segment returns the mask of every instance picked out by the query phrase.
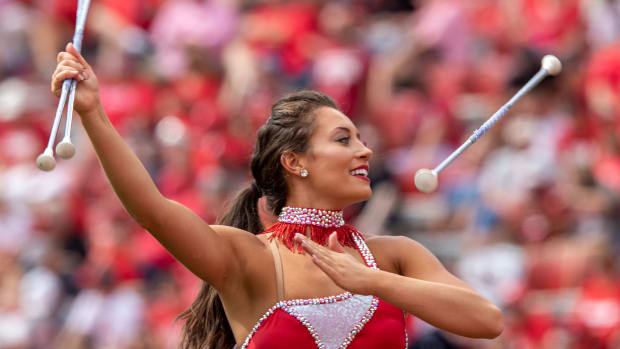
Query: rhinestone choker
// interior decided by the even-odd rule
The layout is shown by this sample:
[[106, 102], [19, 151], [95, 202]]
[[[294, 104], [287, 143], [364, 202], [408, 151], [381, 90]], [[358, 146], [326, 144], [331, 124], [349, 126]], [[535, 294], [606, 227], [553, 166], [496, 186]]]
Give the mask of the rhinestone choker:
[[288, 207], [289, 206], [283, 208], [278, 218], [278, 221], [283, 223], [300, 224], [312, 225], [316, 226], [329, 228], [334, 227], [338, 228], [344, 225], [343, 212], [342, 210], [326, 210], [310, 208]]
[[294, 236], [298, 233], [304, 235], [309, 234], [310, 239], [323, 246], [327, 246], [328, 238], [331, 233], [336, 232], [338, 241], [341, 245], [353, 248], [357, 248], [354, 240], [356, 236], [363, 239], [362, 235], [352, 226], [345, 224], [342, 211], [307, 208], [291, 207], [284, 207], [279, 215], [277, 223], [265, 230], [265, 234], [271, 234], [268, 239], [271, 241], [275, 238], [279, 240], [292, 251], [303, 254], [303, 249], [298, 243], [294, 241]]

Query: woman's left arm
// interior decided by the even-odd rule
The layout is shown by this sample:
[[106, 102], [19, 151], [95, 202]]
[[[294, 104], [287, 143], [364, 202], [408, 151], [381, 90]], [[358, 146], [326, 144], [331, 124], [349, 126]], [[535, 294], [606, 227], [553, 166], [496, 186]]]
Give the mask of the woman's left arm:
[[459, 335], [475, 338], [494, 338], [500, 335], [503, 329], [503, 318], [500, 309], [468, 286], [462, 281], [447, 271], [437, 258], [427, 249], [419, 243], [406, 237], [381, 237], [393, 257], [400, 274], [379, 270], [372, 270], [372, 274], [368, 279], [368, 293], [376, 296], [410, 313], [434, 326]]
[[312, 255], [315, 263], [341, 287], [351, 292], [361, 294], [371, 294], [441, 329], [460, 335], [473, 338], [495, 338], [503, 331], [503, 318], [500, 309], [473, 290], [460, 280], [447, 271], [435, 256], [418, 242], [405, 237], [380, 237], [375, 246], [380, 244], [382, 248], [388, 251], [400, 274], [369, 268], [356, 261], [352, 256], [345, 253], [333, 234], [330, 238], [329, 249], [319, 245], [301, 236], [298, 237], [305, 250]]

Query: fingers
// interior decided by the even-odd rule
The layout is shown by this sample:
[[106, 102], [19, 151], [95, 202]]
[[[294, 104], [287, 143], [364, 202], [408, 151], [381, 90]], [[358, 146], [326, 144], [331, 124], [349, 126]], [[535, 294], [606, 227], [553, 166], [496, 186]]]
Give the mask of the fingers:
[[313, 242], [306, 239], [305, 236], [302, 235], [298, 233], [296, 234], [295, 235], [294, 240], [300, 244], [302, 244], [301, 245], [305, 251], [312, 255], [316, 253], [317, 252], [317, 248], [313, 245]]
[[333, 279], [335, 274], [335, 270], [334, 269], [328, 262], [324, 260], [320, 257], [313, 255], [312, 257], [312, 261], [331, 278]]
[[52, 92], [58, 91], [62, 86], [64, 80], [68, 79], [72, 79], [78, 76], [79, 72], [72, 70], [66, 70], [60, 72], [56, 74], [52, 80], [52, 84], [51, 88]]
[[60, 52], [57, 56], [57, 61], [58, 65], [70, 65], [74, 67], [79, 67], [81, 71], [82, 70], [85, 70], [90, 69], [90, 66], [86, 63], [82, 61], [77, 57], [71, 53], [65, 52]]
[[318, 249], [317, 249], [310, 243], [304, 240], [301, 240], [300, 243], [305, 252], [306, 252], [311, 255], [314, 255], [318, 253]]
[[57, 58], [57, 63], [66, 62], [74, 62], [80, 66], [82, 70], [92, 69], [86, 61], [81, 54], [73, 45], [72, 43], [68, 43], [64, 51], [58, 53]]
[[77, 61], [69, 60], [61, 60], [63, 61], [59, 62], [58, 67], [64, 67], [73, 68], [73, 70], [81, 71], [85, 70], [84, 66], [78, 62]]
[[66, 64], [68, 65], [59, 65], [55, 71], [52, 76], [52, 84], [54, 84], [56, 80], [61, 79], [61, 84], [63, 80], [66, 79], [66, 76], [70, 76], [70, 78], [74, 78], [75, 80], [80, 81], [85, 80], [89, 78], [89, 74], [85, 71], [80, 70], [78, 67]]
[[78, 62], [79, 64], [79, 60], [77, 57], [70, 53], [65, 51], [61, 51], [63, 52], [59, 52], [57, 56], [57, 63], [61, 63], [63, 61], [71, 61]]
[[336, 231], [335, 231], [329, 236], [328, 241], [328, 245], [329, 249], [335, 252], [341, 253], [345, 252], [343, 246], [339, 243]]
[[54, 94], [61, 89], [63, 84], [64, 80], [69, 79], [74, 79], [78, 81], [78, 82], [88, 78], [88, 74], [84, 72], [80, 73], [80, 72], [71, 68], [65, 68], [67, 69], [57, 70], [54, 74], [52, 80], [51, 86], [51, 90]]
[[70, 53], [71, 54], [75, 57], [77, 58], [78, 62], [79, 62], [86, 67], [91, 68], [83, 57], [80, 52], [79, 53], [75, 47], [74, 47], [72, 43], [68, 43], [66, 47], [66, 52]]
[[74, 79], [79, 82], [88, 79], [90, 76], [88, 70], [90, 68], [87, 64], [71, 44], [66, 46], [68, 50], [73, 49], [73, 52], [60, 52], [57, 56], [58, 65], [52, 76], [51, 87], [51, 91], [56, 94], [59, 94], [59, 90], [61, 89], [63, 81], [67, 79]]
[[295, 239], [298, 243], [300, 243], [302, 247], [308, 254], [313, 255], [319, 256], [323, 258], [330, 258], [329, 254], [330, 250], [320, 245], [300, 234], [296, 234]]
[[344, 247], [343, 247], [338, 240], [337, 233], [335, 230], [329, 237], [328, 240], [327, 248], [321, 246], [313, 241], [308, 239], [304, 236], [300, 234], [296, 234], [295, 239], [298, 243], [302, 244], [303, 248], [305, 240], [308, 249], [316, 253], [321, 252], [325, 253], [329, 250], [338, 253], [345, 253]]

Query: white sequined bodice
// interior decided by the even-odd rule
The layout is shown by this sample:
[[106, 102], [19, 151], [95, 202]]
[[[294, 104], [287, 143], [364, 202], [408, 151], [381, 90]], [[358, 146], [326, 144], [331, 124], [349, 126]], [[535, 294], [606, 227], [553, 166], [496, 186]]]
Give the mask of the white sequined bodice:
[[322, 343], [324, 348], [338, 348], [349, 342], [352, 338], [357, 327], [361, 328], [360, 324], [369, 320], [376, 307], [376, 302], [373, 302], [373, 296], [355, 295], [351, 295], [349, 298], [333, 303], [301, 305], [288, 306], [283, 309], [293, 316], [299, 319], [304, 318], [306, 326], [318, 342]]

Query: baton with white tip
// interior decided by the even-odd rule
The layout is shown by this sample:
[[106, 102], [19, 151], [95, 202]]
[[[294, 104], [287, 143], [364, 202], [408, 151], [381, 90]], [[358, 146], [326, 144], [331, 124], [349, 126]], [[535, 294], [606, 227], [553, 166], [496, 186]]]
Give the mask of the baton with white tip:
[[[47, 146], [43, 153], [38, 156], [36, 161], [38, 168], [44, 171], [51, 171], [55, 166], [56, 162], [54, 158], [52, 148], [62, 116], [62, 111], [67, 103], [67, 117], [65, 127], [65, 134], [63, 139], [56, 147], [56, 153], [62, 158], [67, 159], [72, 157], [75, 153], [75, 148], [71, 141], [70, 137], [75, 93], [77, 82], [75, 79], [65, 79], [63, 83], [60, 97]], [[72, 42], [77, 51], [81, 51], [85, 22], [88, 12], [90, 4], [90, 0], [79, 0], [76, 16], [76, 26]], [[69, 97], [67, 102], [67, 96]]]
[[457, 149], [447, 158], [432, 170], [428, 169], [421, 169], [416, 172], [414, 180], [416, 188], [425, 193], [431, 193], [435, 191], [438, 186], [438, 174], [442, 171], [456, 158], [474, 143], [508, 112], [517, 101], [542, 81], [546, 76], [550, 75], [554, 76], [560, 73], [562, 69], [562, 65], [559, 59], [552, 55], [545, 55], [541, 62], [541, 69], [503, 106], [490, 118], [480, 127]]

